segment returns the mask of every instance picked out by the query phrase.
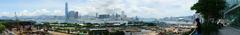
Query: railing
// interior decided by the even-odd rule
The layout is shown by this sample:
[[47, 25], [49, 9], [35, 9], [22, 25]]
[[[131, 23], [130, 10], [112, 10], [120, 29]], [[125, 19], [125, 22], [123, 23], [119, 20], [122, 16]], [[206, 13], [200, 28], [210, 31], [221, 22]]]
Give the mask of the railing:
[[188, 35], [192, 35], [196, 33], [196, 28], [194, 28], [194, 30]]

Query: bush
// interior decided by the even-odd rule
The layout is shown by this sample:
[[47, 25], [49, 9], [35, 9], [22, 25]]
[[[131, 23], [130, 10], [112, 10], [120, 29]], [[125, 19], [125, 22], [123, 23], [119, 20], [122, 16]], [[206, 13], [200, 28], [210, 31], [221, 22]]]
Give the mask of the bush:
[[5, 27], [6, 26], [2, 24], [4, 23], [0, 23], [0, 32], [1, 34], [3, 30], [4, 32]]
[[202, 24], [201, 28], [202, 32], [203, 35], [206, 35], [217, 34], [219, 28], [218, 27], [217, 23], [205, 22], [207, 23]]

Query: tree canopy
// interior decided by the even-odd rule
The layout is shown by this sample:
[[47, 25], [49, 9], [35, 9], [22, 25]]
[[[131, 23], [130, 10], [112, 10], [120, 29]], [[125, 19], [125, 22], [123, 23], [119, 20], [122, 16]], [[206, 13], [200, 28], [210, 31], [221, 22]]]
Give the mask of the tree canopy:
[[2, 24], [5, 22], [0, 22], [0, 32], [1, 34], [3, 30], [4, 32], [5, 27], [6, 26]]
[[222, 12], [225, 8], [226, 7], [225, 4], [226, 3], [225, 0], [199, 0], [198, 3], [194, 4], [194, 6], [192, 6], [191, 10], [196, 10], [196, 13], [201, 13], [199, 14], [203, 15], [204, 19], [215, 18], [216, 19], [221, 18], [223, 14], [222, 13]]
[[225, 2], [226, 4], [225, 0], [197, 0], [199, 1], [195, 4], [193, 5], [195, 6], [192, 6], [191, 10], [196, 10], [196, 13], [200, 13], [204, 19], [205, 19], [203, 24], [201, 24], [201, 28], [203, 32], [203, 35], [207, 35], [218, 32], [218, 27], [216, 21], [217, 20], [222, 18], [223, 16], [223, 12], [225, 11], [223, 11], [226, 7]]

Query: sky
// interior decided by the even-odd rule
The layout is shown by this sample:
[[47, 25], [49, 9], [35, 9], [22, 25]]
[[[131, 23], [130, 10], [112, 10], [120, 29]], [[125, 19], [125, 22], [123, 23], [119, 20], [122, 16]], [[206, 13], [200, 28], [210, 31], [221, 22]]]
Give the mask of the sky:
[[68, 5], [70, 10], [77, 11], [79, 12], [79, 15], [95, 15], [95, 13], [105, 14], [108, 13], [112, 13], [116, 12], [119, 13], [123, 11], [124, 11], [124, 15], [125, 14], [129, 17], [137, 17], [135, 16], [146, 18], [157, 18], [170, 17], [187, 16], [193, 15], [196, 12], [192, 10], [190, 10], [191, 6], [197, 2], [197, 0], [0, 0], [0, 16], [14, 16], [14, 12], [16, 12], [18, 16], [33, 16], [50, 15], [63, 16], [65, 12], [64, 11], [64, 6], [67, 1], [69, 5]]

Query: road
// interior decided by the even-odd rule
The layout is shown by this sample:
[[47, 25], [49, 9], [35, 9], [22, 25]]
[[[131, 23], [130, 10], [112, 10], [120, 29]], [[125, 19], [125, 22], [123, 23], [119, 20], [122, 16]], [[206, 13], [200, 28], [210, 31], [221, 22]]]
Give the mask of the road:
[[238, 29], [231, 27], [225, 27], [219, 30], [219, 32], [220, 30], [219, 35], [240, 35], [240, 29]]

